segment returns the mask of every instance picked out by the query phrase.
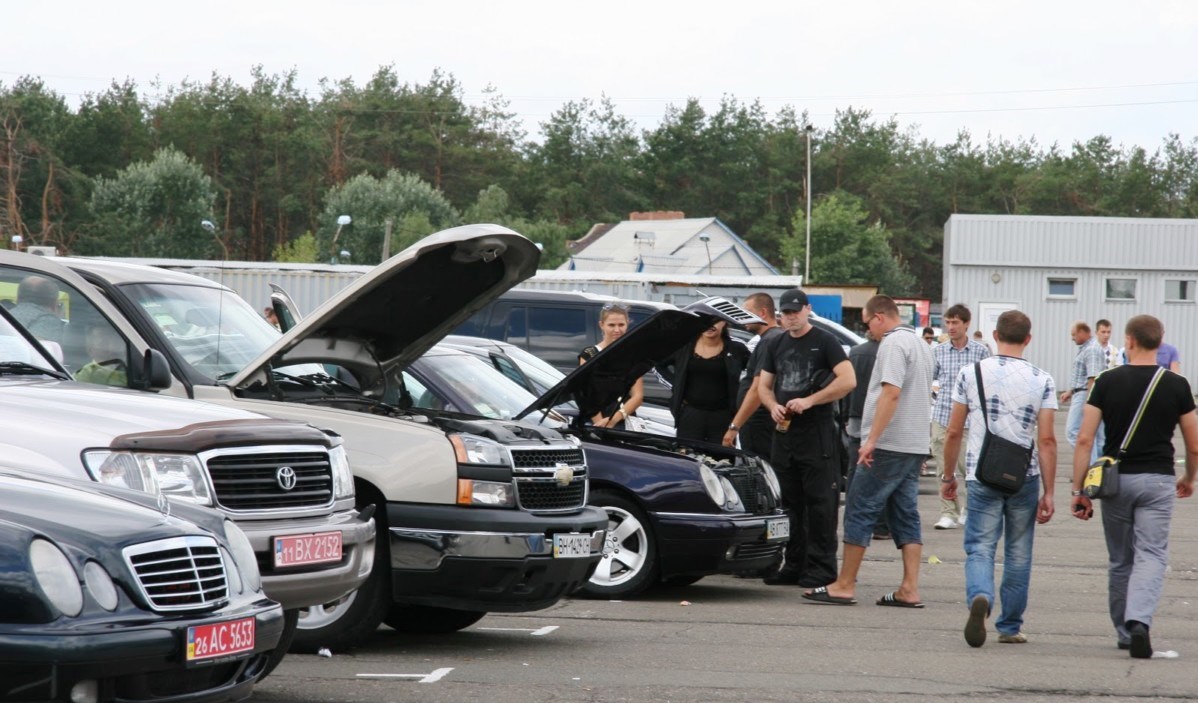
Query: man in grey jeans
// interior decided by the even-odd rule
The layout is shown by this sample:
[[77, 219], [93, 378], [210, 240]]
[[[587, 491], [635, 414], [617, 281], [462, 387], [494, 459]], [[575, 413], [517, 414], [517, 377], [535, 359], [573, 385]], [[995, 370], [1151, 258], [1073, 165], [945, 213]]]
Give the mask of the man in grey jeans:
[[[1198, 464], [1198, 419], [1190, 386], [1183, 376], [1164, 370], [1139, 418], [1137, 412], [1157, 373], [1156, 353], [1164, 334], [1162, 323], [1150, 315], [1137, 315], [1127, 322], [1124, 341], [1129, 363], [1098, 375], [1087, 398], [1074, 456], [1071, 509], [1074, 516], [1087, 521], [1093, 514], [1092, 501], [1081, 492], [1098, 423], [1105, 422], [1106, 440], [1103, 455], [1116, 457], [1130, 429], [1132, 438], [1119, 464], [1120, 484], [1117, 496], [1103, 500], [1102, 521], [1109, 557], [1109, 609], [1120, 649], [1128, 649], [1132, 658], [1150, 658], [1153, 652], [1149, 634], [1163, 589], [1168, 563], [1168, 540], [1175, 499], [1192, 496]], [[1172, 438], [1176, 427], [1180, 425], [1186, 449], [1185, 473], [1181, 478], [1175, 478]]]

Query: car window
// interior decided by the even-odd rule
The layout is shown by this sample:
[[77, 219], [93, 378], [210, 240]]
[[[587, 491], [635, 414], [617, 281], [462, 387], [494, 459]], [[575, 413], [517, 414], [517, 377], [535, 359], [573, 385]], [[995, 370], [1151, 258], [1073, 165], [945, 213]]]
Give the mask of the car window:
[[590, 343], [586, 309], [579, 307], [559, 308], [541, 307], [528, 307], [528, 322], [530, 342], [528, 349], [537, 356], [546, 357], [560, 357], [566, 354], [574, 356]]
[[137, 352], [110, 321], [73, 285], [55, 276], [13, 267], [2, 267], [0, 271], [0, 301], [20, 324], [47, 347], [57, 346], [61, 351], [61, 362], [77, 381], [122, 387], [129, 386], [129, 368]]
[[404, 370], [402, 377], [404, 385], [412, 398], [412, 407], [433, 410], [448, 410], [458, 412], [457, 408], [435, 393], [408, 372]]
[[502, 336], [500, 338], [513, 344], [527, 347], [529, 342], [528, 337], [526, 309], [522, 306], [513, 306], [507, 313]]
[[526, 379], [523, 373], [508, 359], [502, 356], [495, 355], [491, 355], [490, 358], [493, 364], [503, 375], [519, 385], [526, 387]]

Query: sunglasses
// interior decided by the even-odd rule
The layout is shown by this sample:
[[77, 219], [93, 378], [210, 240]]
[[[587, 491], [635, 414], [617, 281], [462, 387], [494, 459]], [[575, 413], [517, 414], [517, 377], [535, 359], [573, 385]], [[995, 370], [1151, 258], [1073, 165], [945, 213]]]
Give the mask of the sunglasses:
[[618, 302], [610, 302], [603, 305], [601, 309], [605, 311], [617, 310], [625, 312], [629, 311], [629, 306], [626, 304]]

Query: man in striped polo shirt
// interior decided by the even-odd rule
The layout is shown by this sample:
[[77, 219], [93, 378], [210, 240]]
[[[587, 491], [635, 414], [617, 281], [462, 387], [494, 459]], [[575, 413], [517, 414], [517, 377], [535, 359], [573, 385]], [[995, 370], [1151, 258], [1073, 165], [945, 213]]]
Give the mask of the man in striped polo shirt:
[[[969, 334], [971, 312], [964, 304], [955, 304], [944, 313], [943, 320], [950, 340], [933, 348], [934, 366], [934, 381], [940, 388], [932, 408], [931, 437], [933, 459], [940, 462], [944, 456], [946, 430], [951, 416], [953, 388], [960, 370], [967, 365], [975, 363], [991, 356], [990, 348], [986, 344], [970, 339]], [[960, 490], [952, 499], [941, 497], [940, 517], [933, 527], [938, 530], [958, 528], [964, 524], [966, 516], [966, 498], [964, 490]], [[965, 445], [961, 444], [955, 465], [963, 472], [965, 465]]]
[[[1076, 321], [1071, 328], [1071, 337], [1078, 348], [1077, 354], [1073, 363], [1069, 388], [1061, 394], [1060, 403], [1070, 403], [1066, 423], [1066, 438], [1071, 447], [1075, 447], [1082, 422], [1083, 411], [1088, 393], [1096, 378], [1107, 366], [1101, 349], [1091, 333], [1091, 329], [1085, 321]], [[1094, 462], [1098, 458], [1101, 447], [1095, 444], [1090, 461]]]

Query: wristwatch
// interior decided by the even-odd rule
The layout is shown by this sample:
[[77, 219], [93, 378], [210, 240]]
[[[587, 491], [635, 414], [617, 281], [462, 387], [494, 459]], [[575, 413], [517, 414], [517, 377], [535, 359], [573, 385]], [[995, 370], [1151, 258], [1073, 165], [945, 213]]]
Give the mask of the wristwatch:
[[955, 473], [950, 477], [940, 476], [940, 483], [954, 483], [957, 479]]
[[1071, 496], [1075, 497], [1079, 497], [1084, 495], [1084, 492], [1081, 490], [1071, 490]]
[[733, 431], [739, 431], [740, 428], [734, 423], [730, 423], [728, 427], [728, 430]]

